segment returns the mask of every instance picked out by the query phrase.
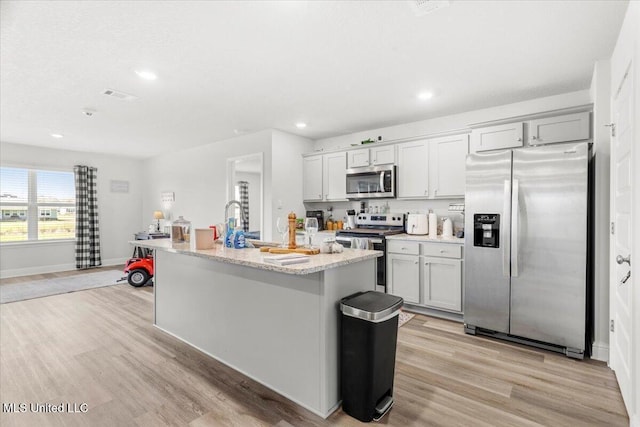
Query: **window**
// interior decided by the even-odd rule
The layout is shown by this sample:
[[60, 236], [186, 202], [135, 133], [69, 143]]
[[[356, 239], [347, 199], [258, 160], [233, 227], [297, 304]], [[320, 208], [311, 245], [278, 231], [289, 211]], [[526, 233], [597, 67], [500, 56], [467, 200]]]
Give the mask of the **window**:
[[73, 172], [66, 172], [4, 167], [0, 167], [0, 243], [11, 242], [61, 239], [75, 239], [75, 184]]

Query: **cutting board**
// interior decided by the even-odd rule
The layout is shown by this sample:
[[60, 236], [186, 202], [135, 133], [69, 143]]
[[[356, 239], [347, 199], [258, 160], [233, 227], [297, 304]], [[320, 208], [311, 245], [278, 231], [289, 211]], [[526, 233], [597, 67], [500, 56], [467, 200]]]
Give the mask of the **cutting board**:
[[261, 247], [259, 252], [266, 252], [274, 254], [278, 254], [297, 253], [309, 255], [315, 255], [320, 253], [320, 250], [317, 248], [312, 249], [310, 248], [301, 248], [293, 249], [283, 248], [265, 247]]

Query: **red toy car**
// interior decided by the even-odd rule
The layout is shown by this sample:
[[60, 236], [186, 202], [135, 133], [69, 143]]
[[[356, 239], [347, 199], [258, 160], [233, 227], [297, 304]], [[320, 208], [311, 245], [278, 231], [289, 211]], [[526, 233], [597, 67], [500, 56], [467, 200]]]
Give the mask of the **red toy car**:
[[137, 287], [142, 287], [154, 276], [154, 260], [152, 251], [141, 248], [136, 248], [132, 257], [125, 264], [124, 272], [127, 276], [128, 283], [132, 286]]

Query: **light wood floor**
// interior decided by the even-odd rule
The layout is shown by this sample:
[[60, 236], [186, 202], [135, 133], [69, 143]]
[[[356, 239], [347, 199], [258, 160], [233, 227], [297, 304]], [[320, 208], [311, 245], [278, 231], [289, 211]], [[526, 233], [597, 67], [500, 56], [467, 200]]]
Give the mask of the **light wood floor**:
[[[0, 402], [5, 403], [88, 403], [88, 413], [62, 414], [1, 413], [1, 426], [137, 426], [186, 425], [193, 427], [226, 425], [241, 426], [306, 426], [361, 425], [340, 410], [324, 420], [152, 326], [152, 288], [136, 288], [124, 284], [114, 286], [0, 305]], [[399, 330], [395, 387], [395, 406], [380, 423], [389, 426], [612, 426], [629, 424], [614, 375], [602, 362], [571, 360], [557, 354], [484, 338], [465, 335], [458, 323], [418, 315]]]

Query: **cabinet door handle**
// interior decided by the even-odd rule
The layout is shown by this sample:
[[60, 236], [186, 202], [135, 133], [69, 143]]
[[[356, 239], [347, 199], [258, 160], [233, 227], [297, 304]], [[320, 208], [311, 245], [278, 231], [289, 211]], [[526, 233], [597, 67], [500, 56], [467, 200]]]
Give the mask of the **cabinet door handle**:
[[538, 138], [534, 135], [530, 138], [532, 138], [532, 140], [536, 140]]
[[407, 248], [405, 247], [401, 247], [401, 250], [407, 250]]
[[322, 199], [322, 194], [319, 194], [319, 198]]
[[416, 261], [413, 263], [417, 265], [418, 263], [418, 261]]
[[441, 250], [438, 252], [442, 253], [445, 253], [445, 250]]
[[425, 262], [425, 266], [426, 266], [430, 264], [429, 262]]
[[517, 138], [517, 141], [520, 142], [522, 141], [522, 138]]

